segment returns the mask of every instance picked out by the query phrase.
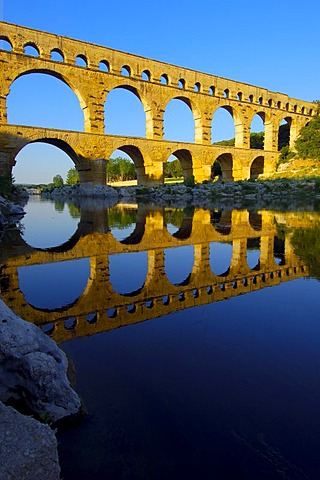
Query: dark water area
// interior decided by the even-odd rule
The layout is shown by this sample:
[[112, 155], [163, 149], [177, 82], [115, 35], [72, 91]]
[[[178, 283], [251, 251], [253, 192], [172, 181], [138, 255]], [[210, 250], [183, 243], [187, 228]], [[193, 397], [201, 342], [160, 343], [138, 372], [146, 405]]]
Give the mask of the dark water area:
[[320, 270], [319, 213], [308, 211], [277, 212], [273, 211], [179, 209], [132, 205], [92, 208], [30, 199], [22, 233], [11, 231], [4, 240], [1, 256], [2, 297], [12, 309], [50, 334], [67, 354], [75, 366], [77, 392], [81, 395], [88, 414], [76, 428], [57, 434], [63, 480], [109, 479], [113, 480], [164, 479], [320, 479], [320, 301], [319, 278]]

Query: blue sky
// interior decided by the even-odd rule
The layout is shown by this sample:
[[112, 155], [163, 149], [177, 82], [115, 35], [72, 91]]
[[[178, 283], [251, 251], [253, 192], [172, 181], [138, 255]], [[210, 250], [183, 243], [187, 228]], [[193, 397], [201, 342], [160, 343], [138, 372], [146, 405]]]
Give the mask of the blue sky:
[[[2, 20], [102, 45], [252, 84], [310, 101], [320, 98], [319, 90], [320, 80], [318, 19], [320, 15], [320, 3], [316, 0], [289, 0], [262, 2], [250, 0], [222, 2], [204, 0], [200, 3], [163, 0], [159, 2], [135, 1], [110, 2], [99, 0], [92, 0], [87, 3], [71, 0], [30, 0], [26, 3], [19, 0], [4, 0], [2, 6]], [[8, 100], [8, 117], [10, 123], [25, 123], [62, 128], [83, 130], [82, 113], [74, 94], [65, 86], [49, 76], [31, 75], [20, 79], [13, 84]], [[14, 174], [17, 182], [49, 182], [57, 172], [65, 178], [66, 172], [72, 165], [65, 155], [51, 146], [33, 145], [24, 149], [18, 156]], [[132, 106], [138, 119], [143, 118], [135, 99], [121, 91], [109, 98], [107, 132], [118, 134], [144, 135], [140, 121], [129, 115]], [[178, 101], [172, 108], [173, 113], [167, 112], [167, 138], [189, 141], [192, 129], [188, 113]], [[216, 128], [217, 139], [234, 136], [228, 119], [222, 117]], [[179, 131], [174, 127], [179, 123]]]

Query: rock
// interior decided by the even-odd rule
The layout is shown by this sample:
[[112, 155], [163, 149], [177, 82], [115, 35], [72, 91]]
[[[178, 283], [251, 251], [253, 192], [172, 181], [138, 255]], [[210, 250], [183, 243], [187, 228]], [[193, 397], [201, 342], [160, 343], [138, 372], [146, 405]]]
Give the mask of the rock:
[[58, 459], [57, 442], [54, 431], [49, 426], [44, 425], [32, 418], [23, 415], [19, 413], [12, 408], [4, 405], [0, 401], [0, 478], [4, 480], [60, 480], [60, 468]]
[[63, 351], [58, 348], [54, 341], [47, 336], [36, 326], [23, 320], [11, 311], [0, 298], [0, 400], [5, 403], [13, 400], [21, 403], [39, 417], [49, 422], [54, 423], [62, 419], [79, 414], [81, 406], [80, 399], [71, 386], [67, 377], [68, 361]]

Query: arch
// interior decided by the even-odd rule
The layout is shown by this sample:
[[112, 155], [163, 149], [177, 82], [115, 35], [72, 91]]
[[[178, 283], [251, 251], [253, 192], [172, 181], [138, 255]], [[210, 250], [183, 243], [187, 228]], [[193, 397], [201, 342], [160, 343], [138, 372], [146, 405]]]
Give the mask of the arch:
[[253, 103], [254, 99], [254, 97], [251, 93], [248, 98], [249, 103]]
[[194, 85], [194, 92], [199, 93], [201, 90], [201, 84], [200, 82], [196, 82]]
[[151, 80], [151, 75], [150, 71], [146, 69], [146, 70], [143, 71], [141, 76], [142, 80], [149, 81]]
[[277, 104], [277, 108], [280, 109], [281, 109], [282, 103], [281, 105], [281, 101], [278, 101]]
[[[18, 271], [20, 290], [29, 305], [38, 309], [43, 309], [51, 311], [75, 304], [85, 290], [90, 276], [90, 267], [88, 259], [79, 259], [49, 264], [39, 265], [34, 265], [26, 267], [20, 267]], [[73, 285], [72, 291], [70, 296], [70, 288], [66, 288], [71, 284]], [[42, 274], [42, 270], [46, 270], [46, 274]], [[38, 281], [41, 277], [41, 282]]]
[[135, 166], [137, 174], [137, 181], [138, 185], [144, 185], [146, 181], [146, 176], [144, 164], [144, 159], [142, 154], [138, 147], [137, 147], [133, 145], [123, 145], [125, 146], [120, 146], [116, 149], [122, 152], [123, 152], [129, 156], [133, 162]]
[[208, 91], [209, 95], [215, 96], [213, 95], [215, 95], [215, 86], [210, 86]]
[[30, 56], [39, 57], [40, 53], [38, 46], [33, 42], [29, 42], [24, 45], [24, 54]]
[[290, 145], [290, 137], [292, 121], [292, 117], [284, 117], [281, 122], [279, 126], [278, 135], [278, 150], [279, 152], [282, 148], [287, 147]]
[[229, 243], [219, 242], [211, 242], [210, 245], [209, 256], [210, 254], [210, 266], [211, 270], [216, 276], [223, 277], [227, 276], [230, 271], [230, 267], [232, 259], [232, 247]]
[[64, 56], [63, 52], [59, 48], [55, 48], [51, 50], [50, 55], [51, 60], [58, 62], [59, 62], [63, 63], [65, 59]]
[[264, 149], [265, 133], [265, 113], [263, 112], [257, 112], [257, 113], [253, 115], [250, 125], [250, 148], [255, 149]]
[[162, 74], [160, 77], [160, 84], [164, 85], [168, 85], [169, 83], [168, 75], [166, 74]]
[[273, 102], [272, 99], [269, 99], [268, 102], [267, 101], [269, 107], [272, 107], [273, 106]]
[[188, 178], [193, 178], [193, 170], [192, 159], [192, 155], [190, 151], [185, 149], [180, 149], [173, 152], [172, 153], [180, 163], [182, 170], [184, 179], [186, 180]]
[[222, 174], [222, 180], [229, 181], [233, 181], [233, 158], [231, 153], [223, 153], [216, 158], [215, 162], [217, 162], [220, 166]]
[[261, 95], [258, 100], [258, 104], [261, 105], [263, 105], [263, 98]]
[[261, 214], [256, 211], [249, 210], [249, 223], [252, 228], [257, 231], [263, 230], [262, 229], [262, 214]]
[[263, 156], [259, 156], [255, 158], [251, 164], [250, 169], [250, 179], [255, 179], [257, 178], [264, 173], [264, 158]]
[[213, 115], [211, 126], [211, 142], [215, 144], [219, 144], [231, 146], [234, 146], [235, 142], [235, 131], [234, 112], [233, 108], [228, 105], [222, 105], [216, 109]]
[[229, 98], [230, 92], [228, 88], [226, 88], [223, 93], [224, 98]]
[[232, 223], [232, 211], [230, 210], [223, 209], [221, 210], [212, 210], [210, 213], [210, 221], [216, 231], [222, 235], [228, 235], [231, 233]]
[[80, 54], [76, 56], [75, 61], [75, 65], [81, 67], [86, 68], [88, 67], [88, 63], [87, 58], [84, 54]]
[[247, 244], [246, 261], [248, 266], [250, 270], [254, 270], [255, 271], [260, 269], [260, 245], [261, 241], [260, 237], [257, 237], [253, 238], [247, 238]]
[[102, 71], [106, 72], [110, 72], [110, 65], [108, 61], [103, 59], [99, 63], [99, 70]]
[[130, 66], [126, 65], [124, 65], [121, 67], [120, 74], [123, 76], [130, 77], [131, 75], [131, 70]]
[[186, 84], [185, 79], [181, 78], [180, 80], [179, 78], [178, 84], [178, 88], [183, 89], [185, 89]]
[[12, 51], [13, 47], [12, 43], [9, 38], [9, 37], [2, 35], [0, 35], [0, 49], [3, 50], [8, 51]]
[[105, 126], [104, 131], [109, 134], [139, 137], [146, 137], [146, 126], [148, 118], [147, 115], [150, 114], [150, 109], [144, 97], [141, 97], [137, 89], [129, 85], [121, 84], [114, 88], [108, 93], [104, 107], [105, 115]]
[[106, 177], [107, 183], [111, 184], [116, 183], [130, 182], [130, 184], [136, 184], [137, 174], [135, 166], [132, 158], [124, 152], [122, 151], [115, 150], [110, 157], [107, 164], [106, 173]]
[[[8, 122], [22, 125], [47, 127], [67, 130], [80, 131], [84, 130], [83, 126], [89, 124], [89, 114], [87, 106], [78, 89], [60, 73], [46, 69], [33, 69], [24, 71], [17, 75], [10, 86], [10, 92], [7, 98], [7, 102]], [[68, 116], [61, 118], [61, 110], [68, 109]], [[52, 91], [56, 94], [48, 96], [48, 87]], [[24, 105], [24, 109], [19, 108], [22, 103]], [[70, 89], [67, 92], [65, 85]]]
[[109, 261], [110, 283], [114, 291], [121, 295], [130, 296], [135, 296], [141, 292], [144, 286], [147, 277], [148, 269], [148, 260], [147, 251], [140, 252], [123, 253], [116, 255], [109, 255]]
[[169, 248], [165, 249], [164, 254], [165, 255], [164, 262], [164, 266], [166, 275], [169, 282], [173, 285], [188, 285], [190, 280], [190, 274], [192, 270], [194, 263], [194, 250], [192, 245], [186, 245], [173, 248]]
[[[197, 115], [194, 104], [186, 97], [178, 96], [170, 99], [165, 108], [164, 119], [164, 139], [193, 143], [195, 138], [195, 131], [200, 121], [199, 115]], [[196, 117], [199, 119], [196, 123], [194, 119]]]
[[242, 101], [243, 95], [243, 94], [241, 91], [237, 93], [237, 100]]

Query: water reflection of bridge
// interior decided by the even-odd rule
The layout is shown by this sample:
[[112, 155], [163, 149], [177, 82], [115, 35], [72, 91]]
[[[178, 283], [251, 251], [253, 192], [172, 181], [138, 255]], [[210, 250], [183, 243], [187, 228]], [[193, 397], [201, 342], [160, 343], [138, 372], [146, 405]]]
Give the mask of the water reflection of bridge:
[[[5, 302], [23, 318], [40, 326], [50, 326], [52, 335], [59, 342], [75, 337], [81, 337], [162, 316], [176, 311], [233, 297], [308, 275], [308, 268], [294, 254], [290, 241], [290, 234], [284, 234], [282, 239], [277, 238], [278, 232], [276, 227], [277, 215], [271, 212], [250, 213], [246, 210], [217, 212], [199, 209], [191, 210], [184, 218], [177, 232], [171, 236], [166, 226], [164, 210], [148, 210], [145, 206], [138, 209], [138, 218], [134, 231], [124, 240], [118, 241], [108, 229], [108, 216], [106, 210], [94, 214], [83, 211], [77, 231], [70, 240], [60, 247], [44, 250], [34, 249], [26, 244], [17, 232], [15, 238], [10, 237], [11, 249], [4, 244], [1, 254], [1, 295]], [[80, 258], [90, 258], [90, 273], [86, 287], [78, 299], [68, 306], [50, 311], [37, 308], [27, 303], [19, 284], [19, 267], [75, 260]], [[148, 260], [146, 279], [142, 287], [131, 293], [121, 294], [115, 291], [110, 280], [109, 259], [110, 255], [146, 251]], [[192, 269], [186, 279], [179, 284], [173, 284], [169, 281], [165, 267], [165, 249], [193, 244], [194, 257]], [[224, 273], [217, 275], [213, 273], [210, 263], [210, 245], [216, 242], [232, 244], [231, 263]], [[248, 245], [253, 239], [260, 240], [255, 242], [259, 247], [259, 260], [253, 268], [249, 267], [247, 260]], [[287, 216], [282, 213], [279, 218], [282, 224]]]

